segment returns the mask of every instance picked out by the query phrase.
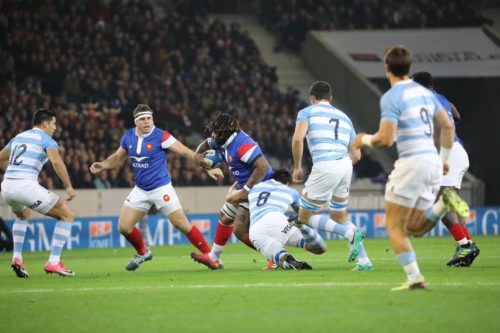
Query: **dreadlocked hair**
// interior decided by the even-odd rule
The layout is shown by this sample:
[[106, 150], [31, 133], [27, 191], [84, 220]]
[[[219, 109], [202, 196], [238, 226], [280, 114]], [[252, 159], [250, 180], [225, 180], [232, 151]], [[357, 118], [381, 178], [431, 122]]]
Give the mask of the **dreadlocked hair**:
[[215, 140], [218, 145], [223, 145], [233, 133], [241, 131], [241, 128], [239, 124], [239, 121], [232, 116], [228, 114], [223, 113], [219, 113], [219, 114], [211, 120], [205, 129], [216, 135], [216, 139]]

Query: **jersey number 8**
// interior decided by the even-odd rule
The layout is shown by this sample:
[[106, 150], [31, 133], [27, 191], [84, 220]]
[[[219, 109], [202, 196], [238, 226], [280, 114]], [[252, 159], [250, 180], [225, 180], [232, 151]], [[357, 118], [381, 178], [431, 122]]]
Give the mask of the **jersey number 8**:
[[268, 192], [264, 191], [259, 194], [258, 199], [256, 205], [258, 207], [259, 207], [267, 203], [268, 199], [271, 194], [272, 193]]

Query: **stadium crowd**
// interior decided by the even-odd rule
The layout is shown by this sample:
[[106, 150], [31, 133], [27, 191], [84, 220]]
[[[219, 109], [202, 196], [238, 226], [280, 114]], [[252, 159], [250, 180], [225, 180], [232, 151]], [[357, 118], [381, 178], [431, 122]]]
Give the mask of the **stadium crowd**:
[[260, 0], [259, 18], [266, 28], [278, 36], [276, 50], [287, 48], [295, 52], [299, 52], [309, 30], [341, 30], [364, 29], [430, 28], [479, 26], [486, 23], [492, 24], [492, 21], [485, 18], [477, 11], [470, 6], [470, 1], [466, 0], [451, 1], [445, 0], [340, 0], [280, 0], [274, 1]]
[[[88, 170], [93, 161], [102, 161], [119, 147], [121, 137], [127, 129], [134, 126], [132, 112], [138, 103], [147, 104], [153, 108], [156, 125], [169, 131], [182, 142], [193, 149], [209, 133], [203, 133], [206, 123], [219, 111], [231, 113], [241, 121], [242, 127], [249, 135], [258, 141], [273, 167], [284, 165], [291, 166], [291, 141], [297, 112], [306, 105], [291, 87], [285, 94], [278, 90], [275, 69], [266, 64], [250, 35], [234, 22], [227, 27], [219, 18], [208, 23], [202, 1], [182, 1], [174, 8], [169, 8], [165, 17], [157, 19], [149, 0], [135, 2], [111, 1], [109, 6], [103, 1], [25, 1], [22, 7], [18, 1], [3, 1], [0, 12], [0, 147], [4, 147], [12, 137], [31, 127], [31, 119], [35, 110], [42, 107], [58, 110], [58, 131], [54, 134], [75, 188], [133, 187], [133, 174], [128, 162], [119, 169], [103, 172], [95, 178]], [[191, 162], [169, 153], [168, 166], [174, 186], [218, 185]], [[40, 175], [40, 183], [48, 189], [61, 188], [61, 182], [48, 162]], [[232, 184], [233, 179], [226, 167], [223, 185]]]

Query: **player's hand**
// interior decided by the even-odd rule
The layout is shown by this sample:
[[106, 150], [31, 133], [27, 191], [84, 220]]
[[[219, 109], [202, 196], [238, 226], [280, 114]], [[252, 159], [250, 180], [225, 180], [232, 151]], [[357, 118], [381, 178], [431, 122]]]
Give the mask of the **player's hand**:
[[297, 183], [301, 183], [303, 181], [300, 179], [302, 174], [302, 169], [300, 168], [298, 169], [294, 169], [292, 178], [293, 182]]
[[211, 170], [211, 166], [204, 160], [204, 154], [202, 153], [195, 153], [194, 158], [195, 163], [197, 164], [205, 170]]
[[443, 166], [443, 175], [447, 175], [449, 171], [449, 165], [446, 163], [444, 163]]
[[359, 149], [359, 148], [363, 147], [362, 138], [366, 133], [358, 133], [355, 138], [354, 141], [354, 147], [355, 149]]
[[223, 179], [224, 177], [222, 170], [218, 168], [214, 169], [207, 170], [208, 175], [213, 179], [217, 181], [218, 181], [219, 178]]
[[76, 196], [76, 193], [73, 187], [67, 187], [66, 190], [69, 197], [65, 200], [69, 201], [73, 200]]
[[91, 165], [90, 169], [91, 173], [96, 174], [99, 172], [103, 170], [102, 163], [100, 162], [95, 162]]
[[232, 193], [228, 193], [228, 195], [226, 197], [226, 201], [229, 203], [235, 204], [239, 203], [239, 191], [233, 191]]

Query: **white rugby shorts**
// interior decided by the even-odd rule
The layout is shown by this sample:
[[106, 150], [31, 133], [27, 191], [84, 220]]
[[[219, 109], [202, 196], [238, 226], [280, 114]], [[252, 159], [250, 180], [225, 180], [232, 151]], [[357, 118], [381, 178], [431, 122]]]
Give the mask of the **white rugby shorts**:
[[442, 186], [451, 186], [460, 189], [463, 177], [465, 173], [469, 167], [469, 162], [468, 155], [462, 145], [458, 142], [454, 142], [450, 155], [448, 162], [449, 168], [448, 174], [443, 176]]
[[274, 261], [274, 256], [279, 252], [283, 250], [285, 245], [299, 248], [302, 235], [299, 229], [289, 224], [285, 215], [280, 212], [269, 212], [260, 219], [251, 224], [249, 231], [249, 237], [256, 249], [264, 255], [268, 261]]
[[353, 170], [351, 158], [347, 157], [339, 160], [333, 160], [320, 162], [313, 165], [311, 172], [302, 191], [302, 194], [307, 194], [307, 198], [314, 200], [327, 201], [333, 196], [341, 198], [347, 198], [349, 195], [349, 191]]
[[18, 213], [22, 211], [27, 207], [35, 211], [45, 215], [48, 212], [53, 208], [59, 199], [57, 195], [46, 189], [39, 184], [37, 180], [9, 179], [4, 179], [1, 185], [2, 196], [13, 212]]
[[164, 207], [168, 207], [161, 211], [167, 216], [176, 210], [182, 208], [181, 204], [171, 183], [168, 184], [150, 191], [146, 191], [141, 189], [136, 186], [134, 187], [125, 201], [124, 204], [134, 209], [148, 212], [152, 205], [155, 204], [158, 210], [162, 209]]
[[438, 154], [421, 154], [399, 159], [394, 163], [395, 169], [390, 173], [385, 193], [385, 200], [402, 206], [424, 210], [432, 206], [441, 185], [443, 174], [443, 164]]

